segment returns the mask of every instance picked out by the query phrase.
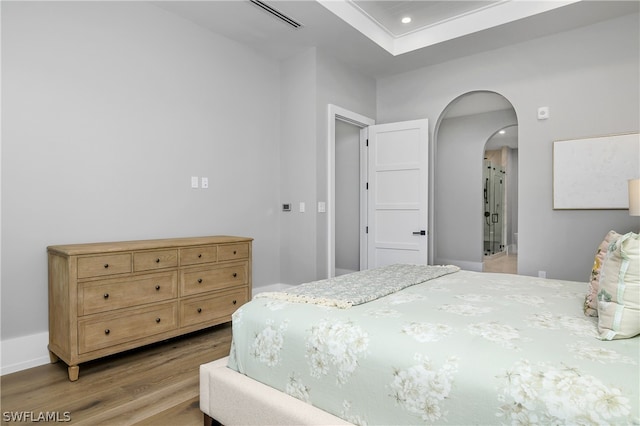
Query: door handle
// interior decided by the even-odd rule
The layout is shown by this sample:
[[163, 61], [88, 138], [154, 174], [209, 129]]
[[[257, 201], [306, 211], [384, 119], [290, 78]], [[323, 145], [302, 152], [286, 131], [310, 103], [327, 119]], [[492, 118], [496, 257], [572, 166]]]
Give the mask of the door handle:
[[414, 232], [411, 234], [416, 235], [426, 235], [426, 231], [425, 230], [421, 230], [419, 231]]

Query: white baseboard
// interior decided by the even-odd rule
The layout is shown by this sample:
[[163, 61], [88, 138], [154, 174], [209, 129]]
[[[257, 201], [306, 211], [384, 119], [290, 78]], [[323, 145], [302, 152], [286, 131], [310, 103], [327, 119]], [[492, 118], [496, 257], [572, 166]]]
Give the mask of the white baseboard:
[[40, 333], [0, 341], [0, 375], [3, 375], [50, 363], [49, 353], [47, 347], [49, 339], [49, 332], [42, 332]]

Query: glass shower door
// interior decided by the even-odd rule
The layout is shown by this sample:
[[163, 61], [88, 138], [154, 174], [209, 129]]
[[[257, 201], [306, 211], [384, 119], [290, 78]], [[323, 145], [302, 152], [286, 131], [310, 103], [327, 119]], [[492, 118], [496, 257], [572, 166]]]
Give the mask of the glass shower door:
[[503, 236], [503, 226], [505, 213], [504, 204], [504, 183], [505, 173], [500, 166], [495, 165], [489, 160], [484, 160], [483, 176], [484, 184], [483, 194], [484, 202], [484, 254], [487, 256], [499, 253], [503, 251], [505, 247]]

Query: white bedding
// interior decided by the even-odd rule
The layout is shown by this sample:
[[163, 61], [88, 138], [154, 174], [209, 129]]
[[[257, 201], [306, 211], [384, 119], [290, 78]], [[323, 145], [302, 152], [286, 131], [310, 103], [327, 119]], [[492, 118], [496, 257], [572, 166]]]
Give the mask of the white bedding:
[[390, 295], [346, 309], [259, 298], [242, 306], [233, 316], [233, 341], [229, 364], [230, 368], [355, 424], [626, 424], [639, 424], [640, 374], [639, 368], [640, 338], [603, 342], [597, 338], [596, 319], [584, 316], [582, 310], [586, 284], [503, 274], [488, 274], [461, 271], [408, 287]]

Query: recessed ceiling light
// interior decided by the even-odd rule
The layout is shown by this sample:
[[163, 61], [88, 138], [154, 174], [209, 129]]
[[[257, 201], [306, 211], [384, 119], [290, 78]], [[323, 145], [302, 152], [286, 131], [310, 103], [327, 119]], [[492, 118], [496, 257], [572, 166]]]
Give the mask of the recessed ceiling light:
[[501, 130], [500, 129], [499, 134], [503, 135], [507, 132], [505, 130]]
[[410, 17], [406, 16], [408, 17], [403, 17], [401, 21], [403, 24], [407, 24], [411, 22], [411, 17]]

